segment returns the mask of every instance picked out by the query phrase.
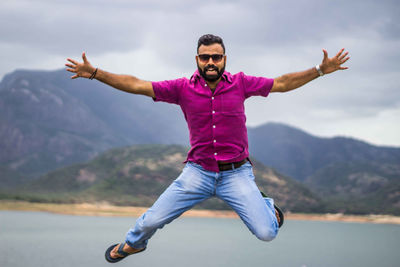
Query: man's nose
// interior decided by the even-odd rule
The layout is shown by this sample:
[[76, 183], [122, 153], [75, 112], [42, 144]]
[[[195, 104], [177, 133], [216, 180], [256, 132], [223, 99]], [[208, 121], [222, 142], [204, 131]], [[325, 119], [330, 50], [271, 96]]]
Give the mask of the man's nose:
[[207, 64], [211, 64], [209, 63], [212, 62], [210, 63], [214, 65], [215, 64], [212, 58], [213, 57], [210, 57], [207, 63]]

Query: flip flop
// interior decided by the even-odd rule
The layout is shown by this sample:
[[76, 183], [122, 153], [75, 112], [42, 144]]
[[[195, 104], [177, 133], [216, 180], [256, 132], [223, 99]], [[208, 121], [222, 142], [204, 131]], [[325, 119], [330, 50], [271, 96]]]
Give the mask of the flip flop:
[[[278, 212], [280, 220], [279, 223], [279, 228], [281, 228], [282, 224], [283, 226], [284, 220], [284, 215], [282, 211], [278, 206], [274, 204], [274, 207]], [[261, 191], [260, 192], [263, 197], [269, 197]]]
[[105, 260], [111, 263], [115, 263], [120, 261], [130, 255], [136, 254], [144, 251], [146, 248], [143, 249], [139, 251], [132, 253], [128, 253], [124, 251], [123, 252], [124, 245], [125, 247], [125, 242], [123, 242], [118, 249], [118, 251], [117, 251], [119, 255], [124, 256], [122, 257], [112, 258], [110, 254], [113, 249], [120, 244], [115, 244], [111, 246], [107, 249], [105, 253]]
[[284, 220], [284, 215], [281, 209], [276, 205], [274, 205], [274, 207], [278, 212], [280, 220], [279, 221], [279, 227], [280, 229], [283, 224]]

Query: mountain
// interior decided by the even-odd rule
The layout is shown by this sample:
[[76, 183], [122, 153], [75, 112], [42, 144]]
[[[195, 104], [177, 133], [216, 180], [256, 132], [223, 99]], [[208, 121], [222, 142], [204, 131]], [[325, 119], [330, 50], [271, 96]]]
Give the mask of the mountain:
[[[5, 76], [0, 84], [0, 165], [8, 174], [15, 173], [25, 176], [33, 177], [61, 167], [91, 159], [97, 154], [110, 148], [136, 144], [156, 143], [161, 144], [177, 144], [188, 145], [188, 130], [183, 116], [178, 106], [162, 103], [155, 103], [148, 97], [131, 95], [114, 89], [99, 82], [85, 79], [70, 80], [70, 74], [64, 70], [56, 71], [27, 71], [19, 70]], [[274, 168], [283, 173], [300, 181], [304, 181], [315, 172], [330, 164], [338, 162], [370, 161], [393, 164], [400, 164], [400, 148], [394, 148], [373, 146], [358, 140], [340, 137], [330, 138], [321, 138], [313, 136], [299, 129], [278, 123], [269, 123], [256, 127], [249, 127], [248, 132], [251, 155], [258, 159], [263, 163]]]
[[400, 165], [400, 148], [375, 146], [362, 141], [344, 137], [322, 138], [311, 135], [299, 129], [279, 123], [268, 123], [258, 127], [249, 128], [248, 134], [249, 140], [250, 153], [263, 163], [276, 169], [280, 172], [285, 174], [300, 181], [304, 181], [317, 171], [331, 164], [341, 162], [370, 162]]
[[8, 180], [12, 177], [35, 177], [51, 170], [71, 164], [85, 161], [106, 150], [115, 147], [144, 143], [179, 144], [188, 144], [188, 136], [183, 116], [177, 106], [160, 103], [154, 104], [150, 98], [131, 95], [111, 88], [99, 82], [83, 79], [71, 80], [68, 73], [64, 70], [56, 71], [27, 71], [19, 70], [5, 76], [0, 84], [0, 167], [5, 171], [1, 172]]
[[[23, 186], [14, 197], [37, 201], [54, 202], [87, 202], [106, 201], [113, 204], [122, 205], [149, 206], [182, 171], [188, 148], [177, 145], [137, 145], [128, 147], [112, 149], [98, 156], [86, 163], [77, 164], [51, 172]], [[320, 199], [316, 196], [302, 184], [282, 175], [254, 160], [256, 182], [261, 189], [275, 199], [286, 211], [309, 212], [324, 209]], [[222, 202], [215, 199], [203, 203], [198, 207], [213, 209], [225, 209], [229, 208]]]
[[[103, 152], [112, 148], [128, 146], [135, 144], [173, 144], [188, 145], [188, 130], [182, 113], [177, 105], [155, 103], [148, 97], [131, 95], [114, 89], [99, 82], [85, 79], [71, 80], [66, 70], [54, 71], [29, 71], [19, 70], [5, 76], [0, 84], [0, 189], [12, 188], [47, 173], [72, 164], [87, 162]], [[374, 210], [388, 212], [397, 211], [400, 206], [399, 193], [400, 167], [400, 148], [376, 146], [355, 139], [342, 137], [326, 138], [317, 137], [297, 128], [278, 123], [268, 123], [260, 126], [248, 128], [250, 156], [280, 173], [301, 182], [321, 198], [331, 203], [326, 207], [332, 210], [348, 212], [364, 212]], [[364, 203], [374, 203], [374, 207], [367, 207]]]
[[277, 123], [270, 123], [249, 130], [250, 153], [263, 163], [303, 183], [316, 194], [328, 203], [327, 210], [332, 212], [394, 214], [400, 215], [400, 148], [375, 146], [361, 141], [343, 137], [327, 138], [316, 137], [298, 129]]

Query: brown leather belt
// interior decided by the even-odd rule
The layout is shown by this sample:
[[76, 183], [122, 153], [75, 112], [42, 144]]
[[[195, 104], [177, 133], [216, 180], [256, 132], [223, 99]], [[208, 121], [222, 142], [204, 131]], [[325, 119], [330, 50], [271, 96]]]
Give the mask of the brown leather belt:
[[249, 160], [247, 158], [239, 162], [223, 163], [218, 163], [219, 170], [221, 171], [225, 171], [234, 169], [238, 168], [244, 164]]

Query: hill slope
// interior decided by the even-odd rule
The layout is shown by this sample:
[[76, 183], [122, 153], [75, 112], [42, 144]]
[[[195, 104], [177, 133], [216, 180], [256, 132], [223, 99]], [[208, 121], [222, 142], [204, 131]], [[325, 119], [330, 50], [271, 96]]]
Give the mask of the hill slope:
[[[182, 162], [186, 159], [187, 148], [175, 145], [137, 145], [131, 147], [112, 149], [98, 156], [88, 163], [69, 166], [47, 174], [21, 188], [19, 195], [37, 201], [80, 202], [87, 202], [106, 201], [114, 204], [123, 205], [149, 206], [181, 172], [184, 166]], [[261, 163], [255, 162], [255, 170], [256, 180], [259, 187], [271, 196], [275, 198], [278, 203], [287, 210], [307, 212], [321, 210], [322, 206], [320, 200], [301, 184], [287, 177], [283, 176], [271, 169], [262, 165]], [[199, 206], [203, 208], [224, 209], [228, 208], [221, 201], [211, 200]]]
[[[8, 173], [16, 172], [24, 176], [34, 177], [63, 166], [88, 160], [99, 153], [113, 147], [144, 143], [188, 144], [187, 132], [180, 130], [186, 128], [183, 117], [178, 107], [161, 103], [155, 105], [150, 98], [131, 95], [113, 89], [96, 81], [80, 80], [71, 80], [65, 70], [48, 72], [42, 71], [16, 71], [5, 76], [0, 85], [0, 166], [6, 169]], [[163, 136], [158, 135], [163, 131]]]
[[400, 214], [400, 148], [374, 146], [367, 143], [349, 138], [338, 137], [332, 138], [321, 138], [313, 136], [303, 131], [282, 124], [270, 123], [249, 130], [249, 137], [251, 153], [266, 165], [276, 168], [279, 172], [290, 176], [302, 182], [316, 194], [328, 202], [327, 210], [333, 212], [360, 213], [379, 213]]
[[249, 139], [251, 154], [265, 164], [274, 168], [283, 173], [300, 181], [304, 181], [310, 176], [320, 169], [333, 163], [342, 162], [376, 162], [396, 165], [400, 165], [400, 148], [374, 146], [356, 139], [340, 137], [328, 138], [322, 138], [314, 136], [299, 129], [280, 123], [268, 123], [258, 127], [249, 128]]

